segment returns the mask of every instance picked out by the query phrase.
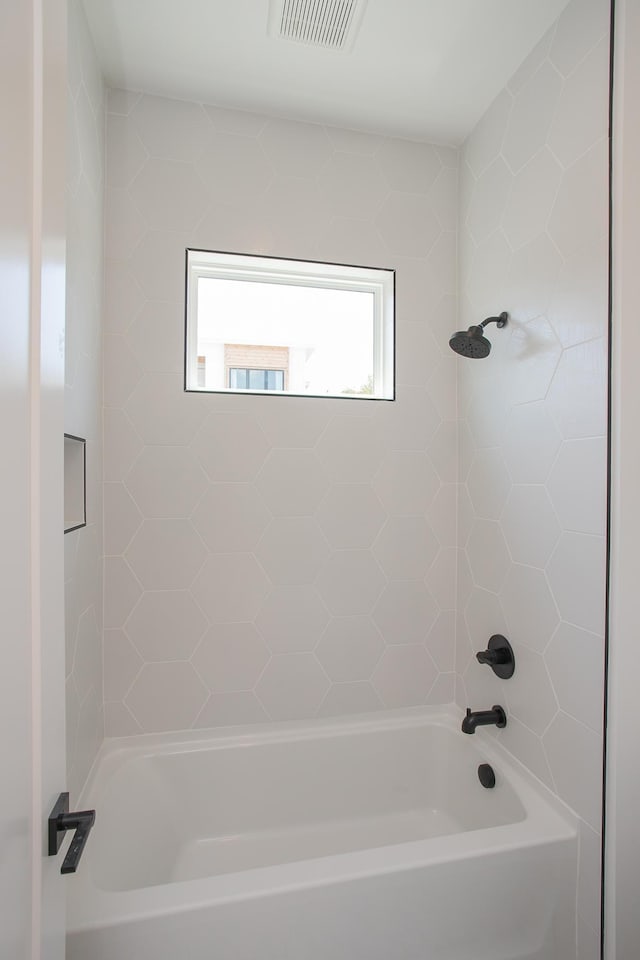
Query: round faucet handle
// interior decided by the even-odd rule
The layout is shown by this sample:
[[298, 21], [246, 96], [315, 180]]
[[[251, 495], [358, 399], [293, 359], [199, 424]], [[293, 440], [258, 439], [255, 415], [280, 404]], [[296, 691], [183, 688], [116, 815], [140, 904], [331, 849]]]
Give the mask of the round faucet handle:
[[476, 658], [479, 663], [489, 665], [495, 674], [501, 679], [508, 679], [513, 675], [515, 668], [515, 658], [512, 647], [507, 639], [501, 635], [497, 634], [492, 636], [489, 640], [487, 649], [476, 653]]

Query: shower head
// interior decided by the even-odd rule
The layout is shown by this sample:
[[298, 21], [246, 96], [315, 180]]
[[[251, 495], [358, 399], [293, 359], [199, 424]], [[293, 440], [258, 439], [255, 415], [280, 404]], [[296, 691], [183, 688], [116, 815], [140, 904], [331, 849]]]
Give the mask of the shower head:
[[499, 329], [507, 324], [508, 315], [505, 311], [498, 316], [485, 319], [482, 324], [469, 327], [467, 331], [458, 331], [450, 338], [449, 343], [452, 350], [462, 356], [475, 359], [484, 358], [489, 355], [491, 348], [491, 342], [483, 335], [484, 327], [490, 323], [495, 322]]

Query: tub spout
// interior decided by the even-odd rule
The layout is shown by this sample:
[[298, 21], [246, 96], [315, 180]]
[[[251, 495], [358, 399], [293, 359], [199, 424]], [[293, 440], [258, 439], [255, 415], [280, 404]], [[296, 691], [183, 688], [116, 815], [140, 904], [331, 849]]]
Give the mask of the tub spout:
[[506, 713], [502, 707], [498, 705], [494, 705], [491, 710], [472, 712], [468, 707], [465, 716], [462, 722], [462, 732], [469, 734], [474, 734], [477, 727], [484, 725], [495, 725], [500, 728], [506, 727], [507, 722]]

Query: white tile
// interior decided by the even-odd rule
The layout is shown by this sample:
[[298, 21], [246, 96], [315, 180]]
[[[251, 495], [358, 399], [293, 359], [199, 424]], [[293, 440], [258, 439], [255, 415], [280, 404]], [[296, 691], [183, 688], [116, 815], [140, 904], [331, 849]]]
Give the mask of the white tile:
[[562, 445], [547, 482], [547, 489], [563, 530], [600, 535], [605, 535], [607, 510], [606, 497], [607, 465], [606, 439], [602, 437], [565, 441]]
[[121, 407], [127, 400], [142, 377], [142, 369], [122, 336], [105, 336], [103, 343], [104, 382], [104, 406], [116, 406]]
[[146, 301], [131, 321], [126, 334], [126, 341], [141, 368], [146, 372], [182, 373], [184, 366], [184, 304], [180, 302], [168, 302]]
[[335, 417], [331, 420], [315, 448], [316, 454], [330, 479], [339, 482], [370, 482], [373, 473], [381, 461], [383, 456], [377, 424], [369, 417]]
[[123, 188], [129, 185], [145, 163], [148, 155], [129, 118], [110, 114], [107, 118], [106, 141], [106, 160], [107, 182], [110, 186]]
[[76, 639], [76, 645], [73, 666], [73, 674], [77, 692], [81, 703], [93, 691], [96, 696], [101, 697], [102, 673], [102, 638], [95, 607], [90, 605], [79, 617]]
[[576, 533], [563, 533], [556, 549], [547, 567], [547, 575], [551, 589], [561, 615], [564, 620], [597, 634], [602, 634], [604, 629], [605, 603], [605, 581], [606, 551], [604, 538]]
[[317, 590], [313, 586], [283, 586], [273, 588], [264, 601], [255, 619], [255, 625], [266, 642], [272, 653], [278, 654], [309, 651], [314, 649], [330, 619], [328, 611]]
[[456, 593], [456, 580], [457, 558], [458, 551], [454, 548], [441, 548], [425, 578], [426, 585], [441, 610], [451, 610], [455, 609]]
[[549, 233], [564, 257], [569, 257], [581, 247], [594, 242], [606, 232], [608, 221], [608, 164], [607, 141], [605, 137], [565, 171], [548, 225]]
[[562, 86], [562, 78], [556, 69], [546, 60], [520, 88], [515, 97], [502, 149], [502, 153], [512, 170], [517, 173], [535, 154], [546, 141], [550, 126], [555, 113]]
[[108, 188], [105, 199], [106, 220], [105, 227], [105, 256], [112, 258], [127, 259], [141, 240], [147, 228], [146, 221], [130, 201], [129, 191], [122, 189]]
[[548, 139], [550, 148], [565, 167], [574, 162], [602, 137], [607, 135], [609, 107], [609, 39], [605, 36], [565, 81]]
[[562, 169], [548, 148], [544, 147], [533, 156], [520, 171], [515, 178], [502, 221], [502, 225], [507, 239], [514, 250], [536, 238], [546, 227], [562, 177]]
[[502, 449], [507, 468], [514, 483], [544, 483], [554, 462], [561, 444], [561, 437], [554, 421], [551, 417], [544, 402], [541, 401], [513, 406], [508, 420]]
[[270, 717], [275, 720], [301, 719], [314, 716], [330, 686], [328, 679], [315, 657], [309, 652], [276, 656], [271, 659], [257, 685], [256, 694]]
[[105, 737], [119, 737], [136, 735], [141, 733], [142, 731], [140, 726], [124, 703], [117, 701], [106, 701], [104, 704], [104, 715]]
[[390, 708], [417, 705], [425, 703], [437, 677], [437, 669], [424, 647], [420, 645], [394, 645], [386, 648], [373, 675], [372, 684], [385, 705]]
[[383, 141], [383, 137], [354, 130], [344, 129], [331, 126], [326, 126], [325, 131], [335, 149], [342, 152], [366, 156], [374, 155]]
[[120, 557], [105, 558], [104, 560], [104, 628], [111, 628], [122, 627], [129, 614], [142, 593], [142, 589], [131, 569], [124, 559]]
[[467, 483], [469, 494], [477, 516], [486, 519], [498, 519], [501, 513], [511, 486], [511, 480], [499, 448], [486, 448], [477, 452], [468, 474]]
[[105, 556], [122, 554], [135, 534], [142, 521], [142, 516], [135, 503], [122, 483], [114, 482], [104, 484], [103, 489], [104, 531], [104, 548]]
[[386, 583], [385, 576], [369, 550], [341, 550], [333, 553], [325, 564], [317, 579], [317, 586], [330, 612], [335, 616], [367, 614], [372, 610]]
[[206, 149], [195, 163], [195, 170], [205, 185], [210, 199], [217, 203], [242, 206], [254, 203], [266, 190], [273, 177], [273, 169], [258, 139], [217, 132], [211, 135]]
[[323, 127], [314, 124], [297, 122], [271, 118], [260, 135], [261, 143], [274, 168], [281, 174], [312, 178], [319, 173], [332, 151], [332, 147]]
[[377, 404], [374, 417], [379, 430], [379, 443], [384, 444], [389, 450], [420, 451], [425, 450], [441, 421], [439, 414], [430, 396], [423, 386], [397, 385], [396, 400], [392, 403]]
[[550, 789], [555, 793], [555, 787], [548, 760], [541, 739], [515, 717], [509, 716], [506, 728], [500, 731], [500, 742]]
[[127, 549], [125, 556], [134, 573], [146, 589], [168, 590], [185, 588], [189, 586], [205, 560], [206, 550], [202, 541], [188, 521], [172, 519], [145, 519]]
[[[579, 4], [575, 2], [569, 4], [559, 19], [554, 38], [549, 54], [550, 60], [565, 76], [569, 76], [582, 59], [592, 50], [600, 39], [608, 33], [610, 22], [610, 11], [609, 4], [600, 0], [580, 0]], [[579, 16], [580, 29], [576, 29], [576, 20]]]
[[513, 176], [502, 157], [498, 157], [493, 162], [482, 174], [475, 183], [466, 216], [466, 225], [476, 243], [486, 240], [500, 223], [512, 184]]
[[561, 255], [547, 234], [543, 233], [522, 246], [515, 252], [510, 265], [504, 296], [509, 307], [510, 321], [520, 323], [532, 320], [547, 312], [563, 263]]
[[435, 148], [432, 145], [386, 137], [376, 154], [376, 160], [391, 188], [412, 193], [427, 193], [432, 186], [441, 170], [442, 163]]
[[369, 679], [385, 647], [384, 640], [369, 616], [352, 616], [346, 617], [332, 618], [315, 650], [315, 654], [328, 676], [333, 682], [356, 681]]
[[507, 86], [510, 92], [515, 96], [520, 90], [530, 79], [547, 57], [548, 52], [554, 31], [554, 27], [552, 27], [527, 56], [511, 78]]
[[188, 518], [208, 486], [207, 480], [201, 467], [192, 452], [184, 447], [162, 446], [146, 446], [125, 478], [125, 485], [145, 517], [172, 518]]
[[125, 622], [124, 628], [125, 632], [142, 658], [147, 662], [189, 659], [207, 627], [207, 621], [189, 593], [182, 590], [165, 590], [161, 591], [145, 591]]
[[457, 487], [456, 483], [447, 483], [440, 486], [427, 513], [427, 519], [440, 545], [444, 548], [456, 546], [456, 519]]
[[452, 420], [442, 422], [434, 435], [428, 450], [429, 456], [443, 484], [457, 482], [458, 453], [457, 448], [457, 422]]
[[104, 304], [104, 331], [109, 334], [124, 334], [142, 306], [145, 301], [145, 295], [127, 263], [107, 258], [104, 265], [105, 277]]
[[115, 88], [111, 88], [106, 90], [107, 99], [106, 112], [112, 114], [126, 116], [130, 114], [133, 108], [142, 95], [141, 93], [124, 89]]
[[145, 665], [133, 685], [126, 698], [125, 703], [145, 733], [189, 729], [206, 701], [207, 693], [191, 664], [178, 661], [169, 663], [154, 663]]
[[510, 640], [514, 643], [522, 644], [539, 653], [545, 650], [559, 622], [559, 614], [545, 575], [544, 571], [530, 566], [514, 563], [510, 568], [500, 593], [500, 600], [507, 622]]
[[193, 448], [211, 480], [218, 481], [248, 481], [254, 479], [267, 456], [269, 446], [255, 418], [247, 413], [229, 413], [212, 413], [199, 431], [193, 442]]
[[147, 444], [186, 445], [191, 441], [207, 415], [207, 404], [205, 395], [186, 393], [183, 388], [183, 379], [180, 374], [146, 373], [127, 401], [125, 412], [138, 433]]
[[143, 446], [142, 440], [125, 413], [117, 408], [112, 408], [103, 410], [104, 448], [104, 481], [118, 481], [123, 479], [141, 450]]
[[600, 733], [603, 727], [604, 663], [604, 640], [602, 636], [578, 628], [566, 623], [560, 623], [544, 655], [560, 707], [566, 713]]
[[424, 578], [437, 556], [439, 545], [432, 530], [424, 517], [389, 517], [373, 545], [372, 551], [389, 580], [419, 580]]
[[[503, 309], [495, 305], [500, 303], [501, 292], [504, 287], [511, 255], [511, 249], [502, 231], [497, 231], [478, 246], [473, 255], [469, 269], [466, 275], [466, 284], [463, 288], [476, 309], [485, 316], [495, 315], [494, 311]], [[480, 322], [482, 318], [477, 318], [475, 322]]]
[[422, 257], [427, 255], [437, 239], [441, 229], [440, 225], [427, 198], [418, 194], [393, 192], [388, 195], [375, 219], [376, 226], [391, 253], [414, 257]]
[[496, 98], [464, 143], [464, 158], [474, 176], [478, 177], [499, 154], [502, 146], [510, 113], [512, 108], [513, 98], [507, 90], [503, 90]]
[[212, 693], [225, 693], [252, 689], [262, 673], [270, 657], [267, 647], [253, 625], [249, 623], [215, 624], [208, 630], [191, 657], [191, 662], [205, 684]]
[[308, 518], [281, 518], [273, 520], [267, 528], [254, 552], [274, 585], [299, 585], [312, 583], [329, 555], [329, 548], [316, 523]]
[[329, 689], [318, 710], [317, 716], [322, 717], [342, 716], [352, 714], [366, 713], [380, 709], [383, 705], [370, 682], [356, 682], [334, 683]]
[[222, 483], [218, 482], [209, 486], [194, 512], [192, 518], [192, 524], [204, 541], [211, 552], [216, 553], [245, 552], [254, 550], [270, 520], [270, 515], [258, 492], [251, 483]]
[[264, 572], [253, 556], [246, 554], [216, 554], [209, 557], [193, 583], [191, 591], [197, 602], [212, 623], [237, 622], [248, 622], [254, 619], [269, 589], [269, 584]]
[[560, 526], [545, 488], [540, 485], [519, 484], [512, 487], [500, 521], [501, 527], [512, 558], [515, 562], [543, 568], [551, 556], [560, 535]]
[[439, 670], [448, 673], [455, 669], [455, 611], [451, 610], [441, 613], [429, 633], [426, 641], [426, 645], [431, 656]]
[[558, 705], [545, 662], [540, 654], [535, 653], [523, 645], [513, 644], [516, 660], [516, 670], [505, 689], [506, 708], [509, 716], [514, 716], [540, 737], [552, 721], [558, 709]]
[[150, 156], [182, 161], [191, 161], [196, 159], [203, 150], [212, 131], [211, 122], [201, 104], [148, 95], [143, 95], [138, 99], [130, 112], [132, 126], [147, 150]]
[[185, 248], [193, 243], [193, 228], [180, 230], [158, 229], [149, 229], [135, 248], [129, 261], [129, 268], [148, 299], [156, 300], [182, 302], [184, 298]]
[[268, 721], [268, 716], [253, 691], [239, 691], [237, 692], [228, 692], [210, 695], [208, 699], [192, 725], [196, 728], [204, 728], [250, 724]]
[[602, 766], [602, 741], [600, 735], [574, 720], [563, 712], [559, 712], [544, 736], [543, 741], [555, 783], [560, 797], [595, 829], [599, 827], [601, 820]]
[[112, 701], [120, 700], [126, 695], [144, 662], [122, 629], [104, 631], [103, 638], [104, 697], [106, 701]]
[[500, 590], [510, 567], [510, 561], [508, 549], [500, 526], [496, 521], [477, 519], [474, 524], [467, 546], [467, 555], [475, 584], [480, 587], [496, 592]]
[[433, 209], [443, 229], [447, 230], [456, 231], [458, 224], [458, 187], [459, 183], [457, 157], [457, 150], [452, 150], [454, 161], [453, 166], [444, 166], [440, 172], [428, 195]]
[[266, 116], [242, 110], [234, 110], [205, 104], [204, 109], [215, 128], [224, 132], [246, 136], [258, 136], [264, 128], [268, 120]]
[[606, 386], [607, 382], [607, 353], [604, 338], [570, 347], [563, 352], [549, 391], [548, 404], [562, 434], [566, 439], [605, 436], [607, 428]]
[[435, 623], [439, 613], [438, 607], [425, 585], [414, 581], [397, 581], [387, 584], [373, 610], [373, 619], [381, 632], [386, 644], [413, 644], [424, 643], [430, 630]]
[[208, 200], [207, 189], [192, 165], [181, 161], [156, 158], [150, 158], [129, 187], [129, 196], [151, 229], [180, 231], [193, 229], [201, 218]]
[[[504, 614], [496, 595], [484, 589], [475, 587], [472, 592], [464, 610], [464, 616], [469, 633], [469, 640], [474, 654], [478, 651], [486, 649], [490, 637], [495, 634], [507, 634], [508, 630]], [[483, 667], [483, 672], [489, 672]]]
[[314, 248], [315, 258], [328, 262], [344, 263], [348, 265], [358, 262], [364, 262], [370, 266], [386, 269], [390, 267], [390, 254], [380, 235], [373, 229], [369, 219], [356, 219], [343, 216], [335, 216], [320, 231]]
[[369, 547], [377, 535], [386, 518], [386, 514], [377, 496], [369, 484], [333, 484], [317, 510], [316, 515], [319, 526], [330, 545], [335, 548], [362, 548]]
[[269, 443], [276, 448], [310, 448], [314, 446], [331, 418], [331, 409], [335, 401], [324, 402], [317, 399], [311, 401], [307, 398], [282, 397], [276, 402], [270, 402], [271, 398], [256, 399], [256, 419]]
[[594, 241], [579, 248], [565, 260], [564, 266], [559, 276], [550, 305], [549, 318], [563, 347], [568, 347], [605, 335], [608, 319], [608, 268], [607, 235], [603, 234]]
[[411, 321], [396, 324], [396, 377], [398, 384], [404, 385], [423, 386], [436, 371], [440, 358], [440, 354], [432, 333], [424, 322]]
[[373, 158], [338, 152], [329, 157], [318, 178], [318, 184], [328, 211], [337, 216], [370, 219], [381, 205], [389, 190], [378, 165]]
[[268, 455], [254, 482], [272, 515], [281, 517], [312, 516], [327, 491], [329, 485], [322, 466], [313, 452], [308, 450], [274, 450]]
[[426, 704], [433, 705], [450, 704], [454, 701], [455, 695], [455, 674], [451, 673], [440, 673], [428, 695]]

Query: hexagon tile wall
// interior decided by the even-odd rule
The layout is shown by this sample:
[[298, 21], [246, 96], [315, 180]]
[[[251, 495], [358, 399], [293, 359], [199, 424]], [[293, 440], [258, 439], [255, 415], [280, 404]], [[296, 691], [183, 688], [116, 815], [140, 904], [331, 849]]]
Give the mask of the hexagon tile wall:
[[[327, 715], [453, 700], [454, 691], [455, 517], [456, 453], [455, 361], [446, 344], [456, 320], [457, 151], [119, 91], [110, 91], [107, 120], [107, 261], [105, 342], [105, 692], [108, 735]], [[182, 389], [184, 248], [188, 246], [392, 267], [397, 270], [397, 402], [383, 402], [185, 394]]]
[[104, 91], [100, 70], [80, 0], [70, 0], [68, 14], [69, 36], [69, 88], [67, 150], [67, 206], [65, 378], [65, 430], [87, 438], [87, 526], [65, 535], [66, 728], [68, 787], [75, 798], [85, 781], [103, 735], [102, 616], [103, 554], [102, 505], [102, 366], [101, 327], [103, 267], [104, 199]]
[[[609, 4], [604, 0], [574, 0], [490, 108], [463, 148], [461, 167], [460, 287], [462, 328], [502, 308], [510, 311], [509, 327], [492, 337], [493, 351], [486, 361], [458, 361], [460, 428], [459, 542], [462, 547], [458, 572], [457, 699], [460, 706], [484, 707], [503, 702], [510, 722], [500, 735], [511, 751], [577, 812], [581, 819], [579, 926], [580, 956], [597, 956], [599, 937], [599, 839], [601, 808], [605, 575], [608, 240], [608, 126]], [[516, 650], [516, 675], [506, 684], [476, 662], [473, 655], [494, 632], [506, 633]]]

